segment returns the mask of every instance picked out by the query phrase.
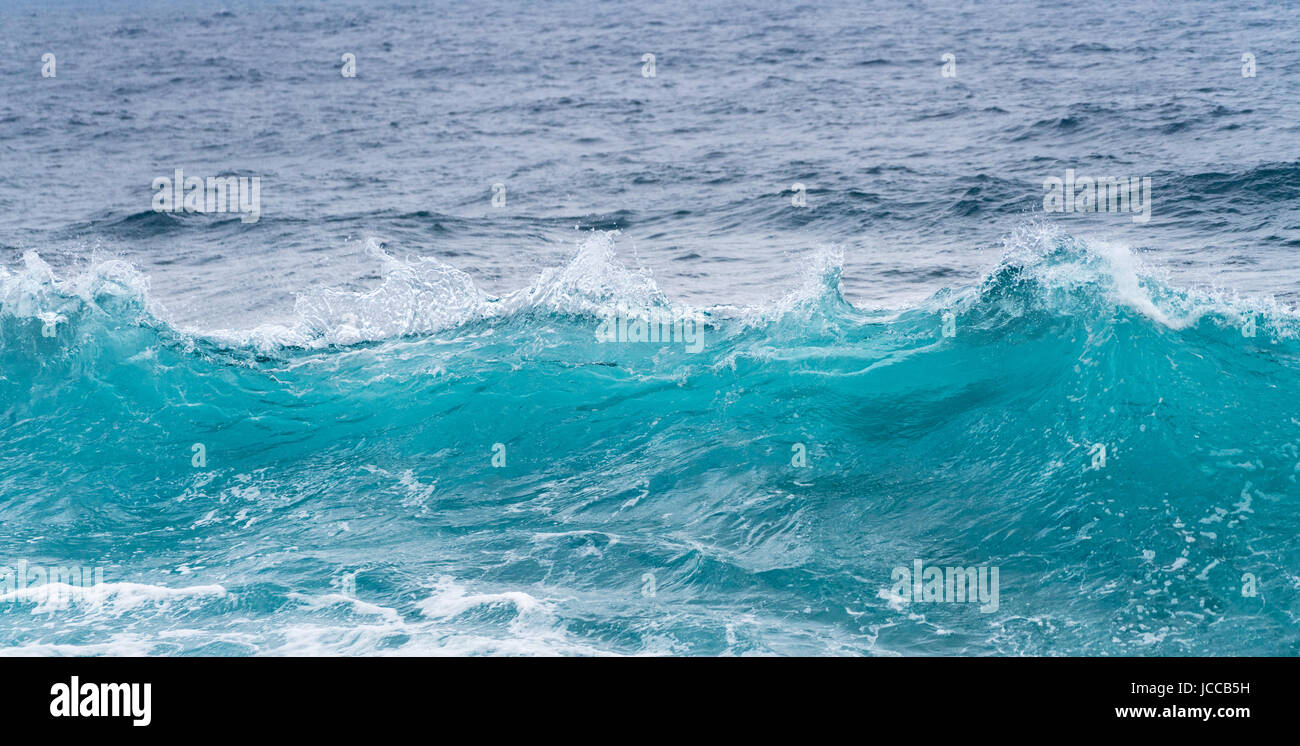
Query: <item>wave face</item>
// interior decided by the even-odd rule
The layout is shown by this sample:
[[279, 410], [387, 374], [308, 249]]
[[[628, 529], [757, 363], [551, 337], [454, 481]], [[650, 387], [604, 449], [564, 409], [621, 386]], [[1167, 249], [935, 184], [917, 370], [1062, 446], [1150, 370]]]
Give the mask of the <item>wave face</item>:
[[[271, 654], [873, 654], [1294, 655], [1300, 652], [1296, 498], [1300, 498], [1300, 344], [1295, 313], [1272, 304], [1177, 289], [1137, 265], [1129, 254], [1030, 225], [1011, 237], [1003, 261], [981, 281], [897, 312], [862, 310], [841, 297], [839, 257], [829, 252], [780, 303], [700, 310], [702, 345], [597, 340], [604, 313], [615, 306], [679, 313], [646, 273], [624, 267], [609, 234], [593, 234], [573, 258], [510, 296], [491, 297], [455, 268], [432, 259], [395, 259], [374, 248], [384, 279], [372, 292], [320, 291], [299, 297], [295, 323], [243, 332], [195, 333], [168, 323], [149, 297], [147, 278], [119, 260], [97, 261], [81, 275], [60, 280], [36, 255], [0, 277], [0, 486], [5, 507], [0, 558], [101, 568], [104, 580], [89, 588], [49, 584], [59, 597], [10, 588], [0, 643], [8, 653]], [[901, 599], [893, 572], [923, 564], [998, 568], [997, 608]]]

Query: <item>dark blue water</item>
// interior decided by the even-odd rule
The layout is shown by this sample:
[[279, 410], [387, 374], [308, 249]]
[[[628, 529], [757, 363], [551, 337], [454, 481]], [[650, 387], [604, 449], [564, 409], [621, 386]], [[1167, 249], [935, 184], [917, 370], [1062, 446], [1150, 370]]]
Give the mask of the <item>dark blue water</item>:
[[[1289, 655], [1298, 652], [1300, 447], [1300, 274], [1300, 14], [1293, 3], [1052, 3], [452, 4], [109, 2], [6, 3], [0, 15], [0, 631], [6, 652], [87, 654], [470, 653]], [[1044, 181], [1068, 174], [1149, 179], [1149, 220], [1128, 212], [1044, 213]], [[259, 180], [258, 213], [155, 211], [153, 181], [175, 174]], [[996, 602], [930, 601], [898, 576], [923, 566], [997, 569]], [[686, 321], [670, 339], [606, 338], [615, 314]], [[102, 571], [103, 583], [53, 582], [57, 567]]]

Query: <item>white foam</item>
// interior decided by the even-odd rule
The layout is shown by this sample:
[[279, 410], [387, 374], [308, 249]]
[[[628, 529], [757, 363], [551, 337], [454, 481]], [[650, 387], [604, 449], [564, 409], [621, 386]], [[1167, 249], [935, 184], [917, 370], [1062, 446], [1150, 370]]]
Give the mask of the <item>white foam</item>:
[[38, 584], [0, 594], [0, 603], [35, 603], [32, 613], [43, 613], [73, 606], [81, 608], [105, 608], [120, 612], [148, 605], [184, 599], [226, 596], [226, 589], [219, 585], [192, 586], [179, 588], [127, 582], [101, 583], [85, 586], [73, 585], [61, 582]]

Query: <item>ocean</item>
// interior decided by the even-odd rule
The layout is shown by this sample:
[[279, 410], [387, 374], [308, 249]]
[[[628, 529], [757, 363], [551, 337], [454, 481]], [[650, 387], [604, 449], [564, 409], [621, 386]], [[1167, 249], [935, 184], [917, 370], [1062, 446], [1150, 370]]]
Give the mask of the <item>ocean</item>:
[[245, 2], [6, 1], [0, 9], [0, 655], [867, 655], [1086, 656], [1297, 655], [1300, 651], [1300, 16], [1295, 3], [873, 2]]

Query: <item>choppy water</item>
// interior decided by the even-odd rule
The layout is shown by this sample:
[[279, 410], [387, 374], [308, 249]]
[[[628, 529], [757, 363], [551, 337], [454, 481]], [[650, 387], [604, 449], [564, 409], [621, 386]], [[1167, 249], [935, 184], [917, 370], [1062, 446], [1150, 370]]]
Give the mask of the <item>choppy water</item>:
[[[1296, 257], [1300, 247], [1300, 65], [1294, 5], [1139, 4], [1103, 11], [1093, 4], [644, 4], [226, 5], [108, 2], [7, 4], [0, 13], [0, 568], [92, 568], [105, 578], [94, 590], [49, 583], [0, 591], [0, 636], [6, 653], [123, 654], [1297, 654], [1299, 639], [1300, 353]], [[1042, 215], [1043, 180], [1067, 171], [1152, 179], [1150, 222], [1115, 214]], [[193, 175], [260, 177], [261, 216], [153, 212], [151, 182], [180, 168]], [[998, 568], [997, 609], [902, 599], [893, 572], [924, 564]], [[698, 344], [599, 342], [604, 313], [620, 306], [703, 320]], [[356, 78], [339, 75], [343, 53], [356, 54]], [[955, 55], [957, 77], [941, 77], [942, 54]], [[44, 53], [57, 56], [57, 76], [40, 76]], [[791, 204], [793, 183], [807, 185], [807, 206]], [[1242, 77], [1245, 52], [1256, 56], [1256, 77]], [[655, 77], [643, 77], [643, 53], [655, 53]]]

